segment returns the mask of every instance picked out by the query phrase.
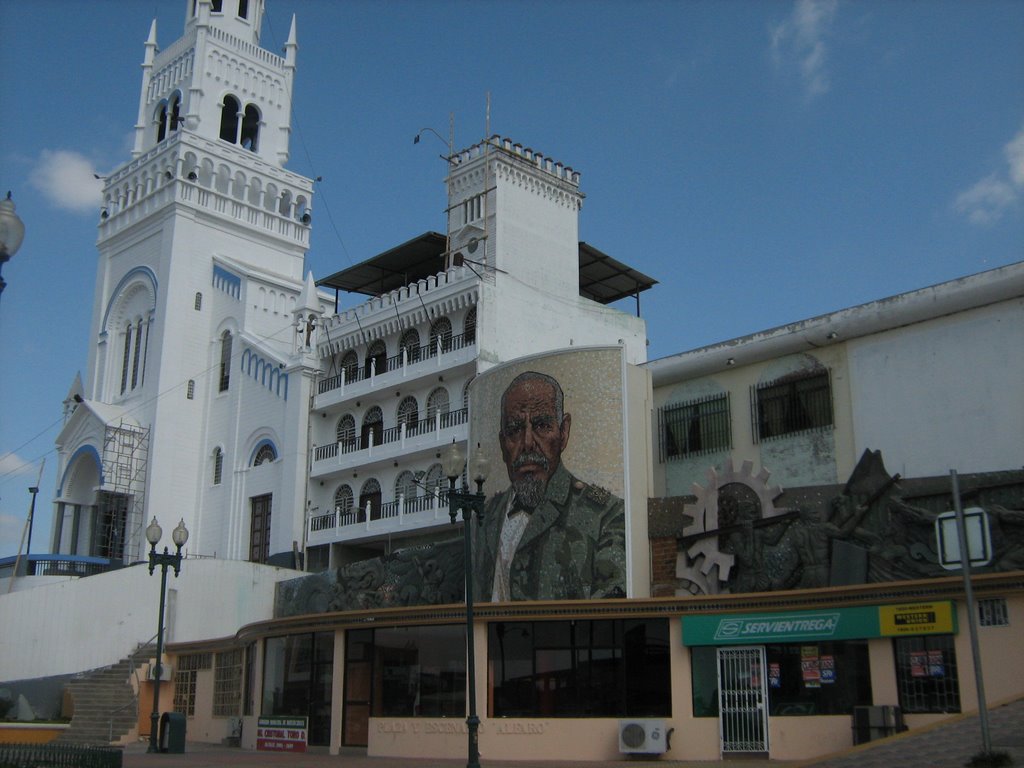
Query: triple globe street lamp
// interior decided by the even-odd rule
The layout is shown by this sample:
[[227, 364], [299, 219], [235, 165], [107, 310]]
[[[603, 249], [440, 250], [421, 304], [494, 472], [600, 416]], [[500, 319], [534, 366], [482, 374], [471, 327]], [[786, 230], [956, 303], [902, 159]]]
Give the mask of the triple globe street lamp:
[[151, 726], [148, 753], [159, 753], [158, 733], [159, 719], [159, 694], [162, 675], [162, 664], [164, 620], [167, 572], [169, 567], [173, 568], [175, 577], [178, 577], [183, 557], [181, 551], [188, 539], [189, 533], [182, 519], [170, 535], [177, 550], [172, 554], [165, 545], [162, 553], [157, 553], [156, 546], [162, 536], [162, 529], [154, 516], [146, 531], [146, 538], [151, 546], [149, 554], [149, 572], [151, 576], [158, 565], [161, 569], [161, 579], [154, 687], [153, 708], [151, 715]]
[[474, 637], [472, 544], [471, 523], [474, 513], [478, 522], [482, 524], [486, 497], [483, 491], [483, 484], [490, 470], [490, 463], [478, 444], [472, 464], [472, 478], [477, 490], [472, 493], [464, 481], [461, 490], [456, 490], [456, 483], [462, 474], [467, 458], [454, 440], [443, 459], [444, 470], [449, 480], [448, 500], [451, 523], [456, 523], [458, 513], [461, 509], [463, 522], [466, 619], [466, 641], [468, 688], [468, 755], [467, 768], [479, 768], [478, 730], [480, 722], [476, 708], [475, 657]]

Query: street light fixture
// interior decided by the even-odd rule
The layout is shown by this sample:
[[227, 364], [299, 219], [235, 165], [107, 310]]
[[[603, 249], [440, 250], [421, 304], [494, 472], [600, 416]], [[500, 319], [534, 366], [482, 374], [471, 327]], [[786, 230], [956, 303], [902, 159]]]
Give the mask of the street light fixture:
[[444, 457], [444, 469], [449, 481], [448, 497], [451, 522], [455, 524], [458, 511], [462, 510], [464, 542], [465, 599], [466, 607], [466, 639], [468, 690], [468, 755], [467, 768], [479, 768], [478, 730], [480, 721], [476, 709], [475, 662], [473, 600], [473, 579], [471, 533], [471, 522], [474, 512], [478, 521], [482, 523], [486, 498], [482, 487], [490, 468], [490, 463], [478, 445], [473, 461], [472, 474], [476, 489], [474, 494], [464, 483], [461, 491], [456, 491], [456, 481], [461, 476], [465, 461], [465, 455], [454, 440]]
[[[5, 200], [0, 201], [0, 272], [2, 267], [18, 250], [24, 237], [24, 224], [15, 212], [15, 206], [11, 198], [11, 193], [9, 190]], [[6, 287], [6, 283], [0, 275], [0, 295]]]
[[146, 531], [146, 538], [152, 547], [149, 554], [149, 572], [151, 576], [158, 565], [161, 569], [161, 580], [156, 657], [153, 706], [151, 717], [151, 729], [149, 746], [146, 752], [153, 753], [159, 752], [158, 738], [159, 714], [159, 695], [162, 672], [162, 662], [166, 584], [168, 567], [172, 567], [177, 579], [182, 561], [181, 549], [188, 540], [189, 533], [182, 519], [172, 532], [171, 537], [177, 551], [171, 555], [166, 545], [162, 553], [156, 552], [156, 546], [162, 536], [162, 530], [154, 516]]

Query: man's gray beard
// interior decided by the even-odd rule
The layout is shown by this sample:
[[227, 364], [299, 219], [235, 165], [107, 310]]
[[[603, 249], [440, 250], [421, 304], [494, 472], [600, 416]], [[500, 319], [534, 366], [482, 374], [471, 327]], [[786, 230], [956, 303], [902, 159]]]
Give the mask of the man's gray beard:
[[523, 508], [529, 511], [533, 511], [541, 502], [544, 498], [546, 489], [546, 484], [543, 478], [532, 476], [518, 479], [513, 483], [515, 494], [515, 499], [514, 506]]
[[[514, 480], [512, 486], [516, 495], [514, 505], [532, 512], [543, 500], [546, 493], [547, 479], [532, 475]], [[532, 463], [540, 466], [547, 472], [549, 465], [547, 458], [539, 452], [527, 452], [519, 456], [513, 465], [513, 470], [518, 469], [523, 465]]]

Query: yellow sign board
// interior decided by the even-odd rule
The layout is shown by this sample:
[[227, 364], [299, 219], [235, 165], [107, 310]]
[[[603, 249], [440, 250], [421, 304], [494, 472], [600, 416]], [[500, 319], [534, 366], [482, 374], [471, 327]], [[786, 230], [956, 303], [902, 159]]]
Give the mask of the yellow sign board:
[[947, 601], [942, 602], [879, 606], [880, 635], [885, 636], [917, 635], [926, 634], [951, 634], [956, 632], [956, 619], [953, 602]]

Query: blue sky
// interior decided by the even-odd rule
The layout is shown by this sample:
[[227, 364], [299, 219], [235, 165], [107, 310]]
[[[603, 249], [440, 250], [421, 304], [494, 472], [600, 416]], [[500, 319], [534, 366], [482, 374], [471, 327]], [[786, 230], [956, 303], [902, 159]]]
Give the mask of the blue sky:
[[[490, 93], [490, 132], [510, 137], [580, 171], [585, 199], [580, 238], [661, 281], [641, 298], [653, 359], [1024, 259], [1024, 4], [1018, 0], [800, 0], [548, 0], [540, 2], [269, 0], [263, 46], [281, 51], [293, 13], [297, 15], [299, 50], [290, 169], [317, 177], [309, 268], [320, 278], [444, 223], [444, 144], [429, 137], [415, 146], [411, 137], [427, 126], [445, 136], [453, 113], [457, 147], [484, 138]], [[0, 194], [10, 188], [27, 231], [22, 249], [2, 270], [7, 283], [0, 312], [0, 557], [17, 552], [38, 467], [46, 459], [32, 543], [35, 553], [48, 548], [61, 402], [86, 361], [95, 275], [99, 189], [94, 177], [127, 162], [138, 105], [143, 45], [154, 17], [162, 48], [182, 34], [187, 0], [0, 0]]]

